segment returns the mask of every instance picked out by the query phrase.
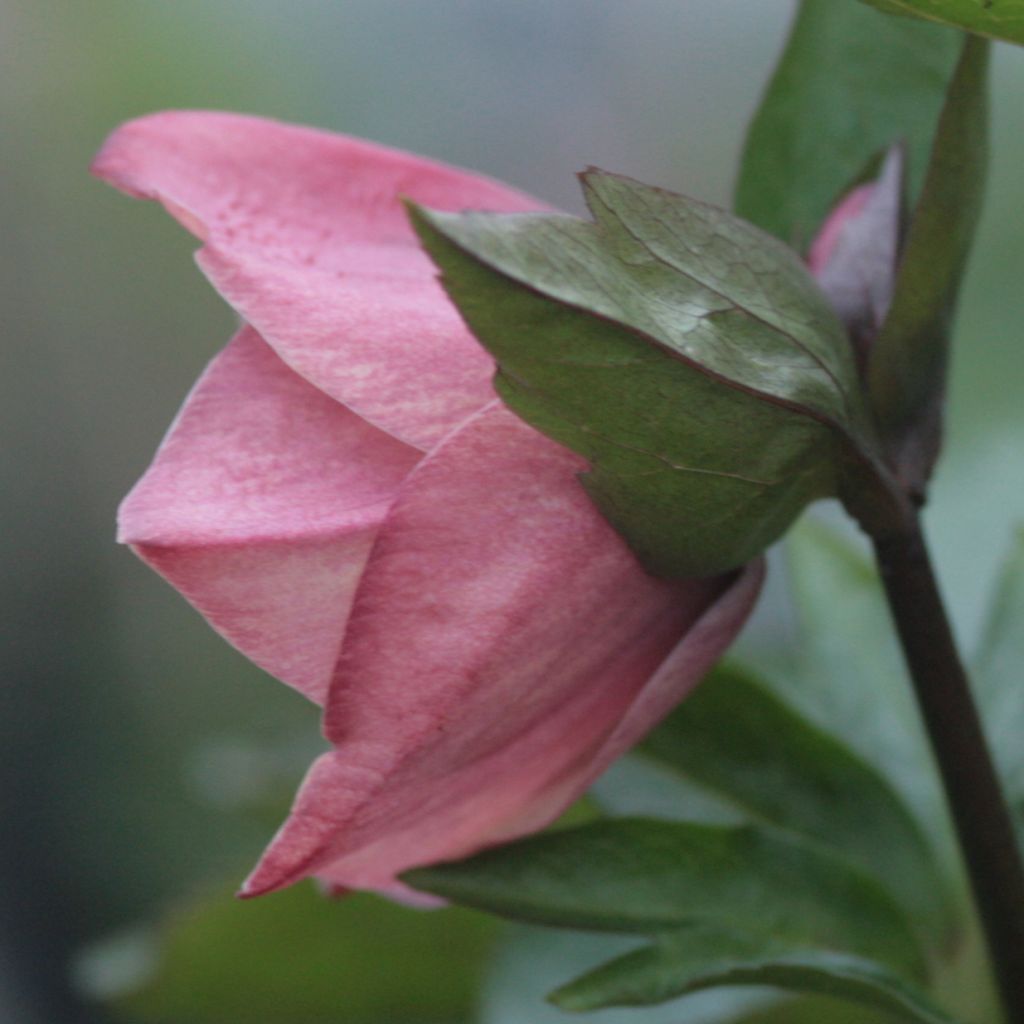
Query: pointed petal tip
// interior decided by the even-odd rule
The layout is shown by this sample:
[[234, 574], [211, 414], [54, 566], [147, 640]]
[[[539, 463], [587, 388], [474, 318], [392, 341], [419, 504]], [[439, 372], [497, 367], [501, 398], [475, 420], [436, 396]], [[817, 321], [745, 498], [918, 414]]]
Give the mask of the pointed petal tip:
[[241, 900], [248, 900], [272, 892], [276, 887], [263, 867], [266, 853], [243, 880], [235, 894], [235, 898]]
[[251, 878], [247, 878], [235, 893], [235, 898], [239, 900], [249, 900], [264, 895], [268, 894], [273, 891], [275, 887], [267, 885], [259, 886], [251, 882]]
[[305, 876], [298, 872], [283, 872], [275, 868], [268, 869], [265, 854], [242, 883], [235, 895], [237, 899], [248, 900], [263, 896], [287, 887]]
[[[258, 864], [242, 883], [234, 895], [236, 900], [247, 901], [271, 894], [284, 889], [303, 880], [304, 876], [290, 877], [286, 879], [274, 878], [261, 871], [261, 864]], [[322, 895], [333, 898], [342, 898], [347, 894], [344, 890], [332, 891], [322, 888]]]
[[290, 886], [308, 877], [310, 873], [307, 869], [313, 857], [303, 855], [306, 851], [291, 849], [290, 842], [282, 843], [282, 837], [289, 828], [290, 821], [286, 821], [273, 839], [249, 874], [243, 881], [236, 895], [238, 899], [247, 900], [270, 894]]

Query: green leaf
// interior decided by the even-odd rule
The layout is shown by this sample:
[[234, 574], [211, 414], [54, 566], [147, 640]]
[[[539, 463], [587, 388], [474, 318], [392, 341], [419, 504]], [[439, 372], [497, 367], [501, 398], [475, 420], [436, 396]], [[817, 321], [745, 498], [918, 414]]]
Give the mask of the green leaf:
[[80, 963], [78, 973], [85, 986], [133, 1021], [204, 1024], [333, 1024], [341, 1019], [352, 1024], [376, 1024], [383, 1019], [396, 1024], [460, 1024], [469, 1020], [485, 962], [495, 937], [495, 922], [466, 910], [450, 909], [427, 913], [405, 909], [374, 896], [358, 895], [339, 901], [328, 899], [305, 884], [260, 900], [241, 903], [228, 893], [205, 899], [172, 917], [152, 950], [137, 938], [134, 958], [144, 965], [147, 955], [153, 963], [136, 977], [117, 977], [118, 964], [124, 964], [126, 951], [94, 949]]
[[892, 1024], [892, 1016], [884, 1011], [870, 1010], [862, 1004], [855, 1003], [826, 996], [812, 995], [803, 995], [780, 1000], [774, 1005], [731, 1019], [728, 1024], [823, 1024]]
[[[566, 1013], [545, 1000], [548, 993], [567, 977], [583, 972], [596, 963], [620, 956], [636, 946], [636, 938], [602, 933], [585, 933], [522, 925], [507, 926], [481, 993], [478, 1024], [566, 1024]], [[602, 1011], [597, 1019], [603, 1024], [734, 1024], [747, 1013], [780, 1004], [780, 995], [768, 989], [738, 988], [715, 988], [662, 1005], [639, 1008], [613, 1008]], [[824, 1018], [820, 1016], [807, 1024], [820, 1024]], [[866, 1024], [861, 1018], [855, 1024]]]
[[1013, 548], [1005, 564], [998, 591], [975, 664], [975, 678], [978, 689], [979, 703], [994, 756], [1000, 769], [1007, 797], [1017, 807], [1019, 820], [1024, 798], [1024, 744], [1020, 741], [1024, 731], [1024, 531], [1018, 531]]
[[411, 208], [422, 243], [443, 272], [443, 283], [471, 329], [499, 363], [498, 392], [519, 416], [588, 459], [593, 468], [583, 481], [594, 500], [652, 571], [671, 576], [704, 575], [734, 567], [752, 558], [780, 535], [808, 501], [836, 492], [840, 445], [870, 460], [871, 443], [850, 346], [833, 311], [792, 251], [750, 226], [713, 207], [595, 170], [584, 177], [585, 193], [596, 222], [558, 215], [445, 214]]
[[1024, 0], [864, 0], [878, 9], [893, 14], [913, 15], [925, 19], [958, 27], [983, 36], [1024, 44]]
[[910, 193], [918, 195], [935, 126], [959, 50], [959, 34], [948, 29], [911, 20], [890, 18], [856, 3], [831, 0], [803, 0], [783, 54], [747, 136], [735, 200], [737, 213], [802, 250], [809, 244], [835, 202], [877, 155], [901, 139], [907, 144]]
[[735, 803], [708, 789], [669, 766], [636, 749], [614, 763], [596, 781], [588, 793], [608, 817], [653, 817], [662, 819], [713, 824], [741, 824], [750, 822], [750, 816]]
[[881, 773], [828, 732], [808, 720], [748, 671], [733, 665], [722, 665], [649, 736], [639, 751], [668, 765], [692, 781], [735, 803], [753, 818], [827, 843], [883, 881], [930, 938], [942, 923], [941, 901], [935, 898], [943, 883], [921, 828]]
[[922, 955], [904, 915], [883, 887], [868, 875], [824, 849], [782, 832], [750, 826], [719, 826], [663, 822], [651, 819], [617, 819], [532, 838], [484, 852], [462, 862], [419, 869], [407, 874], [406, 880], [415, 887], [467, 905], [519, 920], [581, 929], [654, 935], [686, 926], [712, 927], [761, 937], [762, 942], [784, 942], [843, 951], [878, 960], [913, 978], [924, 972]]
[[988, 93], [988, 43], [968, 36], [940, 118], [924, 186], [911, 223], [895, 285], [892, 305], [872, 349], [868, 371], [869, 389], [885, 443], [899, 474], [914, 490], [923, 491], [938, 451], [950, 331], [959, 287], [981, 209], [987, 164]]
[[895, 1018], [922, 1024], [950, 1024], [951, 1019], [916, 988], [880, 965], [863, 959], [825, 951], [765, 947], [757, 937], [697, 927], [661, 936], [654, 945], [633, 951], [603, 965], [554, 992], [550, 999], [563, 1009], [574, 1011], [594, 1010], [613, 1005], [646, 1006], [717, 986], [774, 986], [791, 991], [832, 996], [891, 1013]]

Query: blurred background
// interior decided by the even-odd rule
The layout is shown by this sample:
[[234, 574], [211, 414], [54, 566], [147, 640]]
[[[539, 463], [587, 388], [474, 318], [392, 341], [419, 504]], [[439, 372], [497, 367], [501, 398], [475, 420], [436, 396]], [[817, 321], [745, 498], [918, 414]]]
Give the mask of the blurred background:
[[[216, 961], [228, 945], [242, 961], [266, 930], [287, 935], [295, 962], [277, 966], [312, 993], [306, 1021], [451, 1020], [463, 1011], [470, 972], [485, 955], [491, 929], [469, 915], [456, 916], [440, 952], [422, 925], [358, 901], [346, 910], [304, 893], [253, 906], [240, 932], [229, 895], [267, 840], [319, 740], [314, 710], [225, 646], [167, 586], [112, 542], [116, 504], [145, 466], [193, 378], [231, 333], [233, 318], [190, 261], [194, 243], [157, 208], [130, 201], [89, 178], [86, 165], [108, 131], [125, 118], [166, 107], [211, 107], [262, 114], [358, 134], [492, 174], [567, 209], [580, 209], [573, 173], [590, 163], [727, 205], [744, 127], [781, 44], [792, 8], [788, 0], [291, 0], [0, 0], [0, 414], [3, 418], [0, 730], [0, 1021], [94, 1024], [110, 1019], [96, 998], [130, 988], [152, 968], [148, 921], [202, 893], [219, 893], [218, 909], [188, 952], [185, 970], [207, 971], [206, 989], [245, 983]], [[1014, 523], [1024, 518], [1024, 343], [1022, 186], [1024, 54], [999, 45], [995, 65], [995, 159], [986, 214], [961, 312], [948, 448], [930, 522], [960, 632], [969, 645], [978, 632], [995, 570]], [[153, 1013], [172, 1024], [212, 1019], [187, 1002], [187, 986]], [[405, 984], [407, 1006], [358, 995], [353, 974], [371, 975], [390, 992]], [[333, 1018], [319, 1015], [317, 996], [337, 1006]], [[279, 1019], [266, 1007], [245, 1022]], [[409, 948], [401, 968], [388, 954]], [[129, 1001], [121, 1020], [144, 1011]]]

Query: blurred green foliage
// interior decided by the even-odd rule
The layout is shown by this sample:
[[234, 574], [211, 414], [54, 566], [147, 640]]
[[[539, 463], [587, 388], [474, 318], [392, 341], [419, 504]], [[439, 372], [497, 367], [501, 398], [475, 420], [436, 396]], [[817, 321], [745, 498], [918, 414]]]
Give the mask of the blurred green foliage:
[[161, 1024], [187, 1020], [196, 1024], [244, 1021], [248, 1024], [329, 1024], [342, 1019], [348, 1024], [468, 1024], [498, 925], [493, 919], [458, 908], [416, 913], [375, 896], [357, 894], [338, 904], [308, 884], [252, 903], [233, 901], [230, 891], [206, 895], [171, 915], [163, 936], [130, 936], [128, 940], [151, 953], [151, 959], [140, 959], [134, 973], [111, 974], [124, 960], [118, 947], [98, 948], [79, 967], [84, 985], [108, 999], [120, 1018], [137, 1016]]

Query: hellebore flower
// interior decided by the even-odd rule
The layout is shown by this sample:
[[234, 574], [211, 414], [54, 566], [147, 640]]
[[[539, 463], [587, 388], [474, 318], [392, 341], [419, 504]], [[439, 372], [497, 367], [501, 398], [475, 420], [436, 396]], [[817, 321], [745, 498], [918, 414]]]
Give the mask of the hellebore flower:
[[120, 508], [120, 537], [179, 590], [226, 638], [267, 671], [322, 705], [329, 750], [313, 764], [286, 822], [242, 890], [252, 896], [312, 875], [335, 887], [402, 891], [395, 875], [411, 867], [457, 857], [545, 826], [688, 692], [742, 626], [760, 586], [760, 565], [720, 578], [666, 582], [647, 575], [577, 484], [584, 461], [522, 423], [494, 399], [491, 364], [448, 302], [405, 217], [401, 196], [438, 209], [536, 210], [542, 204], [487, 179], [369, 143], [249, 117], [180, 111], [142, 118], [117, 130], [96, 159], [94, 172], [130, 194], [157, 199], [203, 242], [197, 262], [245, 323], [193, 389], [151, 466]]

